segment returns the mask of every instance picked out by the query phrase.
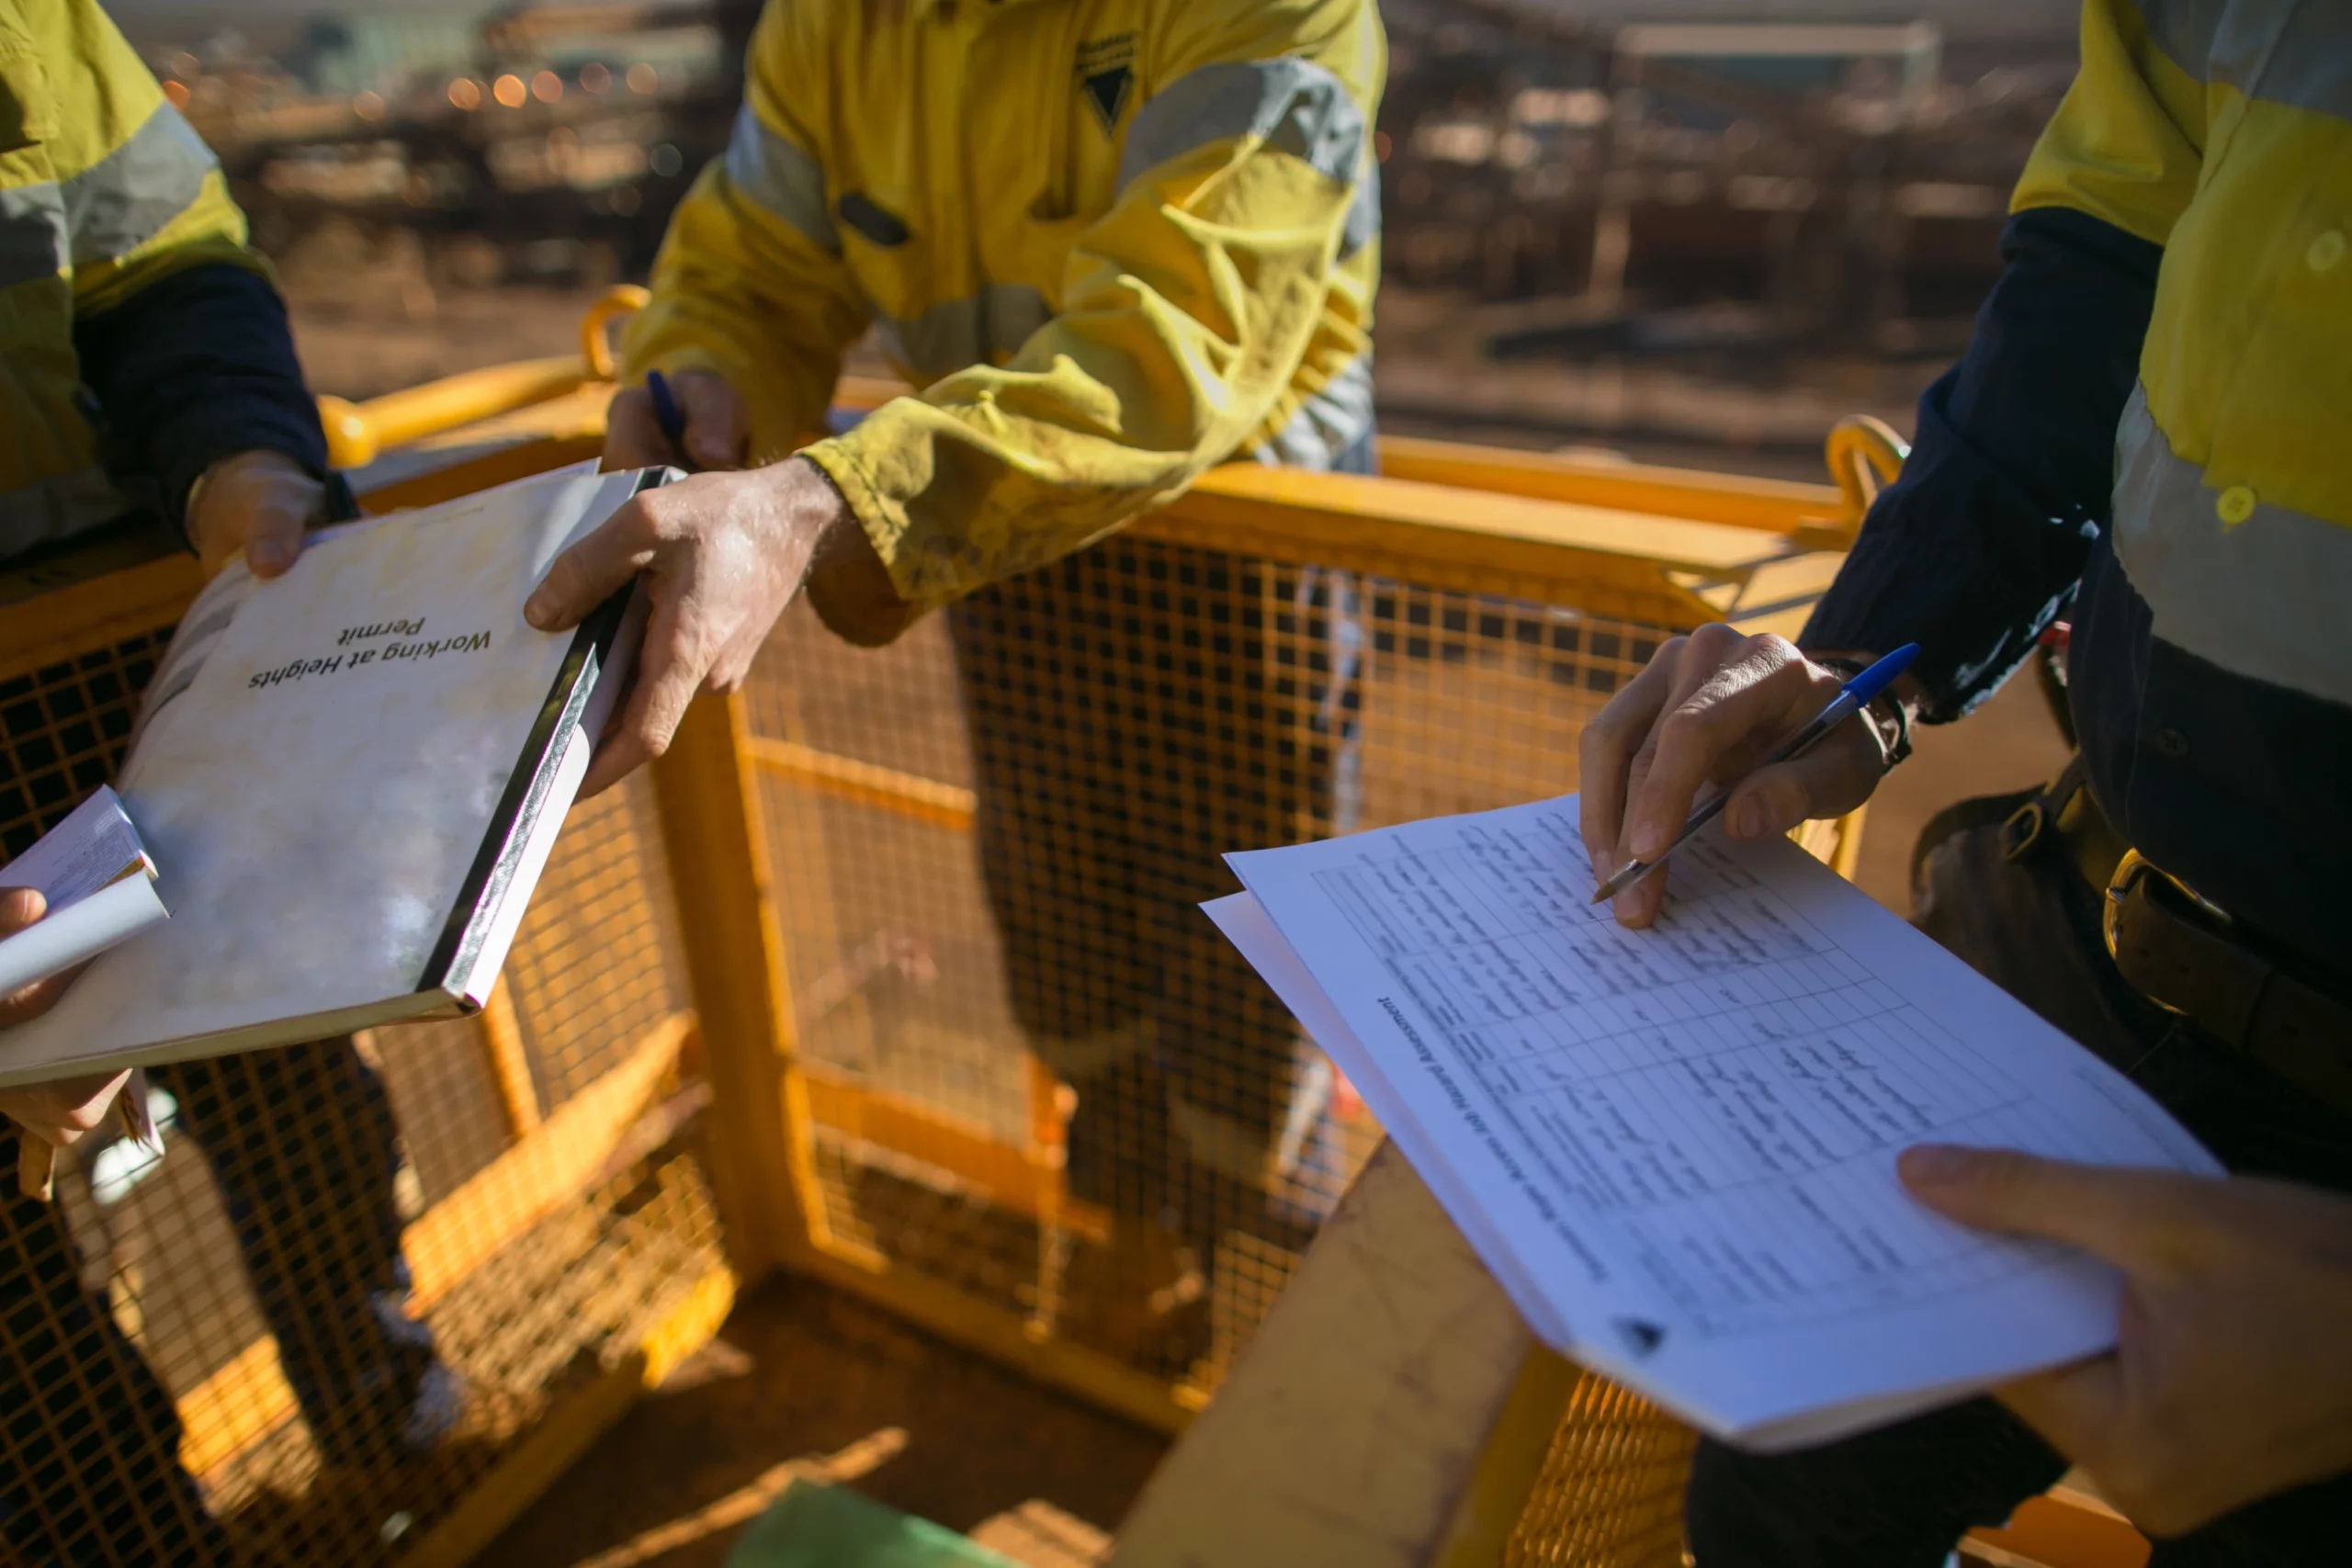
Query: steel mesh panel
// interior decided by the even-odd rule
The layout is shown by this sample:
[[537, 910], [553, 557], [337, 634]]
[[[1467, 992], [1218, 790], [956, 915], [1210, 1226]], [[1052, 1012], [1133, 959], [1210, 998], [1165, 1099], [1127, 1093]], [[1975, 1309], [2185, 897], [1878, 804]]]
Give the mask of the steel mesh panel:
[[968, 852], [970, 833], [821, 795], [811, 798], [786, 780], [768, 780], [763, 796], [775, 822], [778, 871], [792, 867], [780, 911], [786, 934], [796, 1024], [808, 1071], [920, 1099], [981, 1127], [1000, 1141], [1018, 1145], [1027, 1132], [1026, 1080], [1019, 1056], [994, 1048], [1014, 1025], [1001, 989], [1002, 956]]
[[1505, 1552], [1506, 1568], [1683, 1568], [1682, 1497], [1696, 1441], [1693, 1431], [1625, 1390], [1589, 1372], [1577, 1377], [1564, 1418]]
[[0, 682], [0, 854], [13, 859], [111, 776], [128, 736], [135, 705], [175, 627], [165, 624], [151, 633], [95, 649], [32, 671], [10, 671]]
[[407, 1024], [376, 1032], [373, 1052], [400, 1124], [416, 1190], [405, 1206], [415, 1213], [452, 1194], [498, 1158], [512, 1143], [513, 1131], [483, 1051], [481, 1026], [474, 1020], [455, 1019]]
[[1303, 1247], [1379, 1137], [1359, 1101], [1193, 906], [1234, 886], [1218, 853], [1574, 790], [1578, 728], [1652, 653], [1678, 610], [1668, 596], [1602, 592], [1588, 582], [1496, 576], [1340, 549], [1304, 566], [1277, 540], [1265, 557], [1126, 534], [928, 618], [887, 649], [854, 649], [797, 608], [769, 639], [745, 702], [817, 1158], [816, 1246], [955, 1287], [974, 1315], [1019, 1314], [1030, 1334], [1088, 1348], [1187, 1404], [1208, 1393], [1276, 1300]]
[[[485, 1019], [414, 1023], [361, 1037], [157, 1070], [167, 1155], [152, 1166], [103, 1133], [62, 1160], [54, 1206], [14, 1197], [14, 1129], [0, 1137], [0, 1563], [360, 1563], [398, 1562], [587, 1386], [616, 1370], [722, 1271], [716, 1217], [692, 1144], [693, 1088], [679, 1077], [687, 1004], [671, 891], [643, 781], [579, 808], [518, 938], [505, 986], [526, 1066], [503, 1078]], [[17, 853], [114, 772], [141, 690], [173, 630], [167, 625], [26, 667], [0, 654], [0, 847]]]
[[542, 1105], [550, 1111], [610, 1069], [646, 1032], [687, 1005], [677, 921], [649, 786], [641, 775], [574, 807], [526, 914], [502, 980], [514, 1009]]

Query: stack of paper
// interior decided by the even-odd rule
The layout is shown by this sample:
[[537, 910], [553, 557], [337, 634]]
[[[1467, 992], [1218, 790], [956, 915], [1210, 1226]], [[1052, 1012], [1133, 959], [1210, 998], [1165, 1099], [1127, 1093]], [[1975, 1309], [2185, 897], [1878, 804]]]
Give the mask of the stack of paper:
[[1717, 1435], [1757, 1448], [1798, 1447], [1897, 1418], [2113, 1345], [2120, 1280], [2107, 1266], [2054, 1246], [1993, 1237], [1945, 1222], [1906, 1196], [1894, 1171], [1897, 1153], [1922, 1141], [2015, 1147], [2075, 1160], [2219, 1172], [2194, 1140], [2128, 1080], [1784, 840], [1738, 846], [1709, 833], [1677, 852], [1668, 908], [1653, 931], [1627, 931], [1589, 901], [1593, 886], [1573, 797], [1228, 858], [1249, 891], [1206, 908], [1349, 1077], [1541, 1337]]
[[30, 887], [44, 895], [48, 915], [35, 926], [0, 942], [0, 997], [86, 961], [168, 917], [153, 886], [157, 870], [113, 790], [102, 787], [17, 859], [0, 867], [0, 888]]

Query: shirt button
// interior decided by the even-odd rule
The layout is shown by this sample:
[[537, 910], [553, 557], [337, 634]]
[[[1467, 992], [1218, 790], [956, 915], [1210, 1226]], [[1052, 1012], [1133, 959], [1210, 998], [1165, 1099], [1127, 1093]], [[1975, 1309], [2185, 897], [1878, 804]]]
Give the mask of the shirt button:
[[2153, 745], [2158, 753], [2167, 758], [2177, 760], [2187, 757], [2190, 750], [2188, 739], [2179, 729], [2167, 727], [2156, 730], [2152, 737]]
[[2242, 524], [2251, 517], [2256, 506], [2256, 496], [2252, 489], [2243, 485], [2233, 485], [2222, 491], [2217, 501], [2216, 511], [2221, 520], [2226, 525], [2233, 526]]
[[2324, 272], [2335, 267], [2346, 256], [2347, 246], [2346, 236], [2340, 231], [2329, 229], [2312, 240], [2307, 251], [2307, 261], [2312, 270]]

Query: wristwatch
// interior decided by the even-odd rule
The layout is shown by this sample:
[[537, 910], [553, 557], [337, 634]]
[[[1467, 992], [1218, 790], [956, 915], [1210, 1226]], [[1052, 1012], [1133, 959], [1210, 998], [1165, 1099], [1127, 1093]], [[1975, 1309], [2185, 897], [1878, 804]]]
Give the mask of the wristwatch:
[[[1875, 734], [1883, 753], [1883, 771], [1890, 771], [1912, 754], [1911, 707], [1889, 691], [1882, 693], [1860, 711]], [[1869, 667], [1865, 661], [1840, 657], [1806, 655], [1815, 665], [1835, 671], [1850, 681]]]

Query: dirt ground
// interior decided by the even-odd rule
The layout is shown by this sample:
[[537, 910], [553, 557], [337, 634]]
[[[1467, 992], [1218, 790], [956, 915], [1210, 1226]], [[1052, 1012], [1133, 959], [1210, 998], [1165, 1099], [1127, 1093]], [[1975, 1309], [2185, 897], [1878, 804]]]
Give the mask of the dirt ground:
[[[780, 1278], [741, 1301], [719, 1338], [630, 1413], [479, 1559], [506, 1568], [567, 1568], [726, 1497], [782, 1461], [838, 1452], [894, 1427], [907, 1433], [906, 1447], [855, 1483], [861, 1492], [896, 1508], [964, 1530], [1035, 1498], [1105, 1529], [1117, 1523], [1163, 1451], [1164, 1440], [906, 1325], [885, 1312], [808, 1282]], [[640, 1561], [646, 1568], [717, 1568], [741, 1528], [727, 1528]]]
[[[741, 1526], [704, 1529], [694, 1518], [781, 1462], [830, 1453], [902, 1427], [906, 1447], [854, 1483], [866, 1495], [959, 1529], [1037, 1498], [1106, 1530], [1119, 1522], [1165, 1446], [1162, 1439], [1036, 1385], [842, 1294], [799, 1280], [770, 1280], [741, 1301], [718, 1340], [623, 1419], [481, 1559], [515, 1568], [575, 1568], [661, 1526], [683, 1521], [680, 1543], [625, 1558], [647, 1568], [695, 1568], [720, 1563]], [[571, 349], [588, 295], [564, 290], [437, 291], [403, 285], [400, 257], [290, 257], [283, 270], [304, 363], [319, 390], [360, 399], [469, 367]], [[1871, 810], [1860, 881], [1881, 902], [1904, 909], [1908, 848], [1929, 814], [1958, 798], [2034, 784], [2064, 760], [2057, 734], [2030, 682], [2016, 682], [1963, 727], [1922, 731], [1914, 761], [1887, 784]], [[1736, 449], [1619, 443], [1643, 459], [1810, 478], [1813, 460], [1791, 447]], [[1396, 427], [1518, 446], [1559, 445], [1539, 419], [1447, 427], [1442, 416], [1417, 410]], [[1898, 415], [1914, 378], [1907, 370], [1849, 389], [1871, 411]]]

